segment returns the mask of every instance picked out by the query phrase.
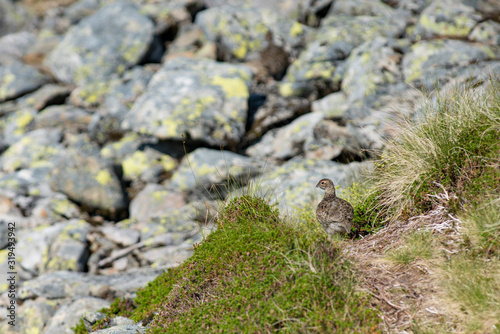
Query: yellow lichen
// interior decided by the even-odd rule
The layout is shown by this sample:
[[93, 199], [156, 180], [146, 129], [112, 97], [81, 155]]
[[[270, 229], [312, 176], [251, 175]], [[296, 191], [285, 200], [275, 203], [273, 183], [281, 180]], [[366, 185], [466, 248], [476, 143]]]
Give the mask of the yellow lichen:
[[227, 78], [219, 76], [215, 76], [210, 82], [214, 85], [220, 86], [224, 92], [226, 96], [226, 98], [230, 98], [234, 97], [238, 98], [247, 99], [249, 96], [249, 94], [247, 86], [243, 80], [239, 78]]
[[104, 186], [108, 184], [111, 180], [112, 182], [112, 177], [108, 170], [102, 170], [100, 171], [99, 171], [96, 177], [97, 182], [102, 185]]

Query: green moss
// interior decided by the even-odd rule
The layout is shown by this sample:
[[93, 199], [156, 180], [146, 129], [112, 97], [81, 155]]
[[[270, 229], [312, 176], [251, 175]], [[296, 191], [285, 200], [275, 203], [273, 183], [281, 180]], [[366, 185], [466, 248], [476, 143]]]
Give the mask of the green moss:
[[342, 257], [340, 249], [328, 241], [327, 237], [318, 227], [316, 222], [306, 221], [301, 224], [291, 224], [281, 221], [278, 211], [259, 198], [244, 196], [232, 200], [221, 213], [217, 230], [211, 233], [201, 245], [195, 245], [194, 255], [180, 266], [169, 270], [139, 291], [132, 310], [124, 310], [119, 306], [126, 302], [120, 299], [104, 312], [110, 315], [115, 314], [127, 316], [136, 321], [155, 318], [148, 330], [152, 333], [192, 333], [221, 332], [228, 333], [277, 332], [337, 332], [352, 333], [377, 332], [378, 319], [375, 312], [367, 306], [367, 297], [354, 290], [354, 274], [349, 262]]

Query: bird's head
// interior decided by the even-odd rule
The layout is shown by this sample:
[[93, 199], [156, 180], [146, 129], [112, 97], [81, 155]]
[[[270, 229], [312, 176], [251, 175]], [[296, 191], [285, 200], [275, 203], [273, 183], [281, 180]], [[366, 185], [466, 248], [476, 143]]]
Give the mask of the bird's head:
[[327, 189], [336, 189], [334, 188], [334, 184], [330, 179], [326, 178], [323, 178], [325, 179], [321, 179], [317, 184], [316, 187], [324, 190]]

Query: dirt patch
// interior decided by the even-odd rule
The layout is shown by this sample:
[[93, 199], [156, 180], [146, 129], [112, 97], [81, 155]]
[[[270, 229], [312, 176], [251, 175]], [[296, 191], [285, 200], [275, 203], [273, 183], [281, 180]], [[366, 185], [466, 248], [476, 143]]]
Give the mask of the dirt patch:
[[[445, 292], [439, 282], [443, 278], [440, 274], [440, 265], [446, 257], [455, 252], [461, 241], [459, 233], [460, 223], [457, 219], [451, 216], [443, 206], [437, 204], [434, 209], [427, 214], [404, 221], [399, 221], [389, 224], [377, 233], [356, 241], [351, 242], [345, 247], [345, 251], [353, 258], [356, 268], [361, 276], [364, 290], [372, 296], [373, 304], [380, 309], [384, 332], [390, 333], [407, 331], [414, 332], [419, 330], [437, 332], [457, 331], [457, 306], [452, 304], [447, 300]], [[422, 229], [432, 232], [433, 241], [440, 245], [434, 248], [438, 251], [430, 260], [416, 260], [406, 264], [397, 264], [387, 259], [387, 252], [403, 246], [406, 235]]]

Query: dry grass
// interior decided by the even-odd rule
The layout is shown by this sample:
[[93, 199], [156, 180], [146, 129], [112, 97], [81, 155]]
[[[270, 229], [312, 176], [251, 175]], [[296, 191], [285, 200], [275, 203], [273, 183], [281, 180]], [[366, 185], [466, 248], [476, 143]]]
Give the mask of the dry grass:
[[498, 181], [484, 178], [484, 170], [500, 161], [495, 149], [500, 131], [500, 97], [498, 93], [499, 79], [492, 79], [483, 86], [477, 88], [469, 87], [458, 89], [451, 94], [438, 95], [415, 114], [413, 118], [403, 117], [400, 123], [395, 126], [398, 128], [396, 137], [386, 143], [384, 152], [376, 164], [376, 168], [372, 176], [380, 207], [385, 208], [385, 213], [388, 219], [394, 221], [400, 218], [423, 213], [431, 208], [427, 196], [442, 191], [433, 184], [437, 181], [449, 191], [458, 195], [460, 205], [464, 204], [461, 200], [464, 193], [478, 191], [483, 185], [473, 182], [477, 179], [493, 183]]

